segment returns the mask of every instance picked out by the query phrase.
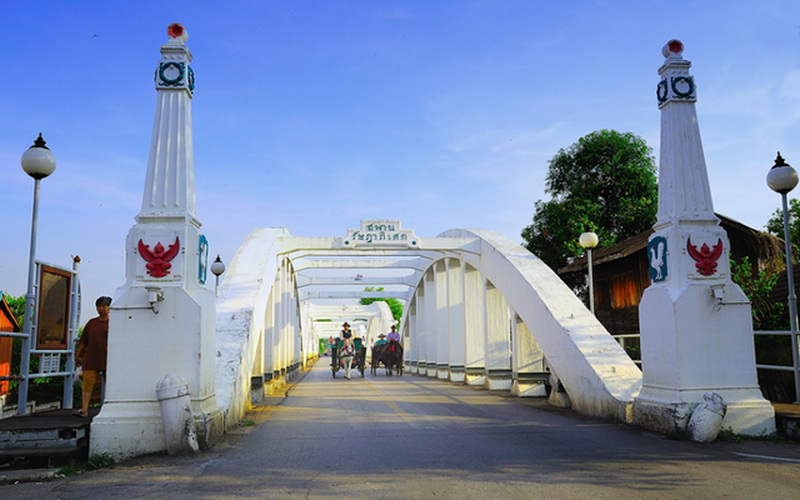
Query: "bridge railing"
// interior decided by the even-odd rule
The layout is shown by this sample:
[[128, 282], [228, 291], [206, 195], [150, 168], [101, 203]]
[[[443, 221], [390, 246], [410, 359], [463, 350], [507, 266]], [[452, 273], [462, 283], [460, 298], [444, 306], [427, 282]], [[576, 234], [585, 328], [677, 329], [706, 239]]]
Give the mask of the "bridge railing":
[[756, 364], [756, 369], [779, 371], [788, 371], [793, 372], [793, 376], [795, 389], [795, 402], [800, 402], [800, 353], [798, 353], [798, 339], [800, 336], [800, 332], [796, 331], [754, 331], [756, 339], [760, 336], [790, 336], [790, 346], [792, 357], [792, 366], [782, 365]]
[[[790, 346], [792, 357], [792, 365], [756, 364], [756, 368], [760, 370], [767, 370], [793, 373], [795, 390], [795, 401], [800, 403], [800, 352], [798, 348], [800, 336], [800, 331], [793, 332], [789, 331], [754, 331], [754, 340], [757, 341], [759, 336], [790, 336]], [[617, 334], [612, 336], [616, 339], [629, 355], [634, 362], [641, 367], [642, 363], [641, 359], [641, 355], [637, 356], [631, 356], [630, 346], [635, 339], [637, 344], [641, 334]]]

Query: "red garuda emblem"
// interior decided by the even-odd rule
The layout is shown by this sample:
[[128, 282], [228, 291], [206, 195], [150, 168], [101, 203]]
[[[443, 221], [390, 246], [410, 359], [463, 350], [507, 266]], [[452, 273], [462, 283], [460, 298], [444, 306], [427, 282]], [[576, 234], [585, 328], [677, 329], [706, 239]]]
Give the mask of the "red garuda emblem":
[[721, 239], [718, 239], [718, 243], [711, 250], [704, 242], [699, 251], [696, 246], [691, 244], [690, 237], [687, 241], [687, 249], [689, 254], [696, 262], [696, 269], [701, 275], [710, 276], [716, 272], [717, 265], [717, 261], [722, 254], [723, 250]]
[[138, 243], [138, 249], [141, 256], [148, 262], [146, 266], [148, 274], [157, 278], [163, 277], [169, 274], [171, 266], [169, 262], [177, 255], [180, 249], [179, 240], [177, 236], [175, 242], [166, 251], [160, 240], [151, 252], [149, 245], [145, 245], [141, 239]]

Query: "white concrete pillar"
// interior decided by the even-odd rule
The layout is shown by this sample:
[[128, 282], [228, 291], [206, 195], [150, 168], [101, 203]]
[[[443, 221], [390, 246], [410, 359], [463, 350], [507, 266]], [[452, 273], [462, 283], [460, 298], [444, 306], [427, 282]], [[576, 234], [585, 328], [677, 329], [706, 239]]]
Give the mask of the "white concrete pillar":
[[434, 277], [434, 271], [432, 267], [425, 273], [425, 294], [424, 298], [425, 304], [425, 325], [427, 341], [426, 356], [427, 360], [426, 364], [425, 375], [431, 377], [436, 377], [437, 373], [437, 362], [438, 358], [437, 345], [437, 337], [436, 292]]
[[436, 316], [437, 372], [437, 378], [442, 379], [449, 379], [449, 330], [448, 275], [446, 261], [442, 260], [435, 264], [435, 274]]
[[273, 287], [273, 291], [275, 298], [275, 308], [273, 336], [272, 342], [273, 358], [273, 377], [272, 381], [273, 387], [279, 387], [282, 383], [281, 366], [282, 368], [282, 331], [285, 320], [284, 306], [285, 302], [282, 279], [282, 270], [279, 265], [275, 278], [275, 283]]
[[416, 366], [419, 359], [419, 346], [418, 348], [419, 335], [417, 325], [417, 297], [415, 296], [409, 301], [405, 324], [403, 326], [403, 335], [404, 359], [407, 370], [412, 373], [416, 373]]
[[426, 292], [423, 278], [418, 288], [415, 296], [416, 314], [416, 320], [415, 325], [418, 340], [416, 345], [417, 353], [417, 362], [415, 368], [415, 373], [419, 375], [426, 375], [427, 371], [428, 351], [428, 345], [430, 333], [427, 328], [426, 309]]
[[512, 385], [510, 323], [509, 311], [507, 303], [501, 292], [490, 283], [487, 283], [486, 292], [486, 311], [486, 380], [484, 386], [490, 390], [510, 390]]
[[265, 391], [268, 391], [271, 386], [274, 375], [274, 359], [275, 355], [274, 350], [275, 324], [276, 315], [275, 312], [275, 300], [276, 292], [274, 287], [270, 292], [265, 308], [263, 331], [261, 342], [261, 350], [263, 354], [262, 368], [262, 372], [264, 379]]
[[117, 290], [110, 312], [106, 399], [100, 413], [91, 424], [90, 455], [106, 454], [119, 458], [163, 451], [166, 445], [159, 403], [156, 399], [156, 386], [168, 372], [176, 374], [189, 383], [192, 412], [201, 448], [210, 446], [224, 431], [224, 416], [216, 401], [215, 386], [215, 293], [204, 286], [208, 243], [199, 231], [201, 224], [196, 218], [191, 103], [194, 86], [194, 75], [191, 67], [192, 55], [184, 43], [187, 37], [185, 29], [177, 23], [168, 28], [169, 39], [161, 48], [161, 60], [156, 70], [157, 102], [141, 208], [125, 241], [126, 263], [126, 283]]
[[449, 381], [461, 383], [465, 381], [465, 339], [464, 316], [465, 312], [464, 305], [464, 271], [462, 263], [455, 259], [449, 259], [447, 263], [448, 284], [449, 340]]
[[512, 338], [513, 342], [512, 355], [513, 385], [512, 383], [511, 394], [521, 397], [547, 397], [544, 353], [541, 347], [520, 317], [515, 312], [512, 323]]
[[729, 262], [729, 241], [714, 212], [695, 106], [697, 97], [694, 79], [689, 73], [691, 63], [682, 58], [683, 43], [672, 39], [661, 51], [666, 59], [658, 72], [662, 79], [656, 90], [661, 112], [661, 148], [659, 174], [659, 200], [658, 219], [647, 247], [652, 285], [645, 290], [639, 308], [643, 374], [642, 388], [633, 405], [633, 421], [641, 426], [661, 432], [685, 429], [692, 412], [702, 401], [706, 392], [717, 392], [728, 406], [722, 426], [740, 434], [756, 435], [775, 432], [774, 409], [761, 393], [757, 381], [750, 305], [742, 290], [731, 280]]
[[483, 386], [485, 382], [486, 358], [486, 283], [478, 270], [467, 264], [464, 269], [464, 294], [465, 312], [464, 316], [465, 348], [465, 381], [467, 385]]

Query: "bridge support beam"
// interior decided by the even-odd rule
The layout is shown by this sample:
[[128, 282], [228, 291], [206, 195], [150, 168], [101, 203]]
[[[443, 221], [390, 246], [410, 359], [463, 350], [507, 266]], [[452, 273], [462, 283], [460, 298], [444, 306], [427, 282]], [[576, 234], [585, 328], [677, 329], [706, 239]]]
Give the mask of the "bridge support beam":
[[483, 386], [486, 381], [485, 373], [486, 365], [486, 336], [485, 332], [486, 318], [486, 305], [485, 280], [477, 269], [465, 263], [464, 268], [464, 314], [465, 372], [464, 382], [471, 386]]
[[521, 397], [547, 397], [547, 389], [545, 383], [549, 376], [545, 371], [544, 355], [542, 349], [528, 328], [519, 316], [515, 314], [512, 324], [513, 354], [512, 358], [513, 370], [513, 382], [510, 394]]
[[500, 291], [491, 284], [487, 282], [486, 291], [486, 369], [485, 387], [490, 390], [510, 390], [512, 385], [511, 352], [509, 334], [509, 309], [505, 298]]

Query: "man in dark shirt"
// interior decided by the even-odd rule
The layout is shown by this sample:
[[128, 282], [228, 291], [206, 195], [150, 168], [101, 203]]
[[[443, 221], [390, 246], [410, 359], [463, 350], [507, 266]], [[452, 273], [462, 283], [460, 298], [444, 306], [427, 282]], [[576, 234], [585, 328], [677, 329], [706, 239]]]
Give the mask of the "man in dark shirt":
[[83, 332], [79, 340], [79, 349], [76, 357], [77, 363], [81, 365], [83, 370], [82, 401], [82, 408], [74, 414], [84, 417], [88, 416], [88, 410], [94, 388], [97, 383], [102, 383], [106, 368], [108, 337], [108, 323], [111, 298], [103, 295], [96, 300], [97, 317], [91, 319], [84, 327]]

